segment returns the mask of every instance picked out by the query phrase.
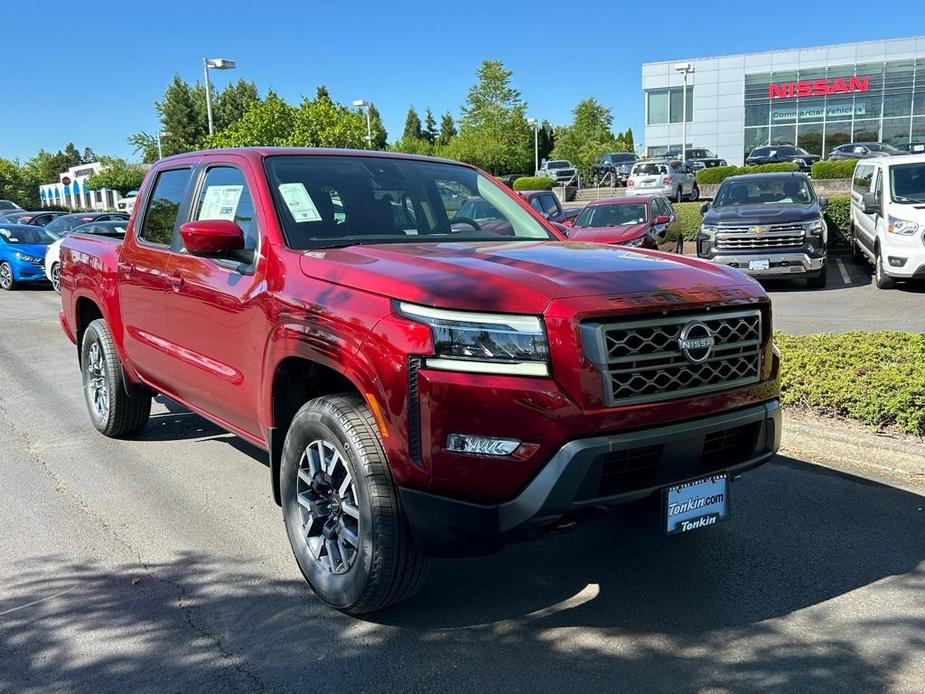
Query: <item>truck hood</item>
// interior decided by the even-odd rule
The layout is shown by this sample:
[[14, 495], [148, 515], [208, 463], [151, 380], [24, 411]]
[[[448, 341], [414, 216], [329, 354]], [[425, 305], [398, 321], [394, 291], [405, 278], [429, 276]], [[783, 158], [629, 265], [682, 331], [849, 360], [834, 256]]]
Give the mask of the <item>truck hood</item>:
[[704, 217], [703, 224], [708, 225], [712, 224], [729, 225], [762, 224], [778, 224], [815, 221], [820, 215], [820, 210], [817, 203], [807, 204], [765, 205], [760, 204], [756, 205], [730, 206], [722, 208], [711, 207]]
[[569, 241], [579, 241], [593, 243], [602, 243], [606, 244], [621, 243], [636, 238], [645, 234], [648, 228], [646, 224], [638, 224], [634, 225], [627, 225], [604, 227], [588, 227], [572, 228], [569, 232]]
[[306, 276], [371, 291], [391, 298], [447, 308], [540, 314], [552, 300], [581, 296], [601, 296], [610, 299], [624, 295], [661, 292], [668, 288], [695, 290], [699, 287], [712, 289], [748, 285], [753, 283], [733, 269], [678, 255], [577, 242], [527, 241], [489, 242], [401, 243], [362, 246], [305, 252], [299, 261]]

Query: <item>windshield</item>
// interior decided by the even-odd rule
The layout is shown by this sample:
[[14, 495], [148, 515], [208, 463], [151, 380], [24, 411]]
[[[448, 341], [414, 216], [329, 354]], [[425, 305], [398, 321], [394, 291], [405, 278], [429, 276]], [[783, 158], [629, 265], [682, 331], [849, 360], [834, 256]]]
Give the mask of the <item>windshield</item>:
[[898, 152], [899, 150], [893, 146], [885, 143], [873, 143], [865, 145], [865, 146], [872, 151], [893, 152]]
[[85, 224], [93, 220], [93, 218], [86, 215], [81, 215], [66, 215], [57, 217], [46, 225], [47, 229], [60, 236], [66, 235], [72, 231], [78, 226]]
[[50, 233], [43, 227], [27, 226], [26, 225], [13, 227], [0, 227], [0, 235], [7, 243], [14, 244], [38, 244], [47, 245], [59, 239], [54, 234]]
[[0, 211], [5, 210], [14, 210], [19, 209], [15, 204], [10, 201], [6, 200], [0, 200]]
[[635, 162], [636, 158], [635, 153], [615, 153], [611, 155], [614, 162], [623, 163], [630, 163]]
[[813, 201], [813, 192], [805, 179], [788, 177], [786, 178], [760, 178], [749, 180], [741, 180], [729, 179], [722, 184], [714, 202], [714, 207], [753, 205], [792, 204], [807, 204]]
[[84, 224], [72, 230], [72, 233], [108, 235], [125, 235], [126, 221], [104, 221]]
[[889, 167], [891, 196], [893, 201], [899, 203], [925, 202], [925, 163], [915, 163], [893, 166]]
[[646, 221], [648, 205], [644, 203], [634, 203], [630, 204], [598, 205], [592, 205], [585, 208], [574, 223], [573, 227], [605, 227], [624, 226], [640, 224]]
[[[556, 240], [553, 235], [498, 184], [469, 167], [445, 163], [394, 158], [355, 156], [296, 156], [268, 156], [266, 163], [268, 177], [287, 244], [301, 250], [362, 244], [438, 241]], [[466, 197], [456, 214], [445, 194], [447, 189]]]
[[571, 166], [570, 162], [563, 160], [555, 160], [547, 162], [547, 169], [553, 169], [568, 168]]
[[665, 164], [658, 164], [650, 163], [648, 164], [639, 164], [634, 167], [632, 171], [633, 175], [656, 175], [665, 174], [669, 173]]

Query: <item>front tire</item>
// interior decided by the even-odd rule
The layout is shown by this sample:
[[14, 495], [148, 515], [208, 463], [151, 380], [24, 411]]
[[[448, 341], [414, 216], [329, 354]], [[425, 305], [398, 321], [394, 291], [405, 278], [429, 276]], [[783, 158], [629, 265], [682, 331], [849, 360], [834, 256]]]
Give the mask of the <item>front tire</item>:
[[826, 287], [827, 283], [827, 275], [826, 268], [824, 265], [821, 270], [807, 278], [806, 283], [808, 288], [815, 289], [822, 289]]
[[52, 266], [50, 272], [50, 280], [52, 284], [53, 288], [56, 292], [60, 293], [60, 263], [55, 262]]
[[884, 270], [882, 257], [879, 246], [876, 251], [875, 260], [875, 268], [874, 277], [877, 288], [887, 290], [895, 288], [895, 279], [887, 274]]
[[865, 264], [868, 262], [867, 258], [861, 250], [859, 246], [859, 242], [857, 238], [857, 233], [852, 226], [851, 253], [851, 258], [853, 263], [858, 265]]
[[305, 579], [323, 602], [350, 615], [376, 611], [410, 597], [423, 583], [428, 562], [414, 544], [379, 436], [375, 421], [359, 394], [343, 394], [317, 398], [304, 405], [293, 418], [283, 447], [280, 484], [284, 519], [292, 550]]
[[16, 284], [11, 265], [5, 261], [0, 264], [0, 289], [7, 291], [11, 291], [16, 288]]
[[86, 328], [81, 344], [81, 365], [85, 398], [92, 423], [105, 436], [113, 438], [129, 436], [143, 430], [150, 416], [151, 395], [139, 397], [129, 395], [124, 386], [124, 376], [115, 346], [105, 320], [97, 318]]
[[689, 200], [692, 202], [696, 202], [699, 198], [700, 194], [699, 187], [695, 184], [694, 184]]

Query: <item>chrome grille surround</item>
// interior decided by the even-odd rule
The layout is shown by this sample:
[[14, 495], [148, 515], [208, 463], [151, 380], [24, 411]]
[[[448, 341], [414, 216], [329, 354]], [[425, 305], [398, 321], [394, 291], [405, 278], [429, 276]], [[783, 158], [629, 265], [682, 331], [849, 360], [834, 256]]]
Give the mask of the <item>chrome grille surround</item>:
[[[582, 339], [585, 356], [602, 372], [605, 406], [617, 406], [677, 399], [694, 395], [730, 389], [756, 383], [760, 380], [762, 333], [761, 311], [756, 309], [663, 316], [656, 318], [582, 323]], [[686, 325], [699, 322], [707, 326], [712, 334], [714, 344], [707, 358], [701, 361], [693, 361], [682, 350], [679, 342]]]
[[[714, 247], [723, 250], [748, 250], [778, 248], [799, 248], [805, 243], [805, 232], [803, 223], [792, 223], [790, 224], [764, 225], [741, 225], [719, 226], [715, 232]], [[756, 226], [763, 226], [766, 230], [761, 234], [757, 234], [752, 230]]]

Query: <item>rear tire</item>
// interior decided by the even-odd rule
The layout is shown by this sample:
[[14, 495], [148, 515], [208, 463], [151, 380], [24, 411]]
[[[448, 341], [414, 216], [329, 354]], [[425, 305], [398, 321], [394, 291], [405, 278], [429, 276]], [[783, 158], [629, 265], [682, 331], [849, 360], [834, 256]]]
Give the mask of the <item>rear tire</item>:
[[689, 200], [692, 202], [699, 200], [700, 192], [698, 186], [694, 184]]
[[428, 562], [414, 544], [373, 418], [360, 395], [350, 393], [317, 398], [305, 404], [293, 418], [284, 443], [280, 476], [283, 513], [288, 537], [300, 570], [318, 597], [330, 606], [352, 615], [376, 611], [411, 597], [423, 583]]
[[11, 265], [5, 261], [0, 264], [0, 289], [7, 291], [13, 291], [16, 287], [16, 281], [15, 281]]
[[92, 423], [105, 436], [115, 438], [133, 435], [144, 428], [150, 416], [151, 395], [139, 397], [129, 395], [124, 386], [124, 376], [115, 346], [105, 320], [97, 319], [90, 323], [83, 335], [80, 354], [85, 398]]
[[884, 271], [882, 258], [879, 246], [876, 251], [875, 260], [874, 277], [876, 286], [880, 289], [888, 290], [895, 288], [895, 278], [890, 276]]
[[53, 289], [60, 294], [60, 263], [54, 263], [51, 268], [50, 277]]

